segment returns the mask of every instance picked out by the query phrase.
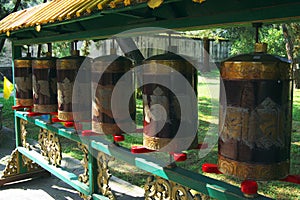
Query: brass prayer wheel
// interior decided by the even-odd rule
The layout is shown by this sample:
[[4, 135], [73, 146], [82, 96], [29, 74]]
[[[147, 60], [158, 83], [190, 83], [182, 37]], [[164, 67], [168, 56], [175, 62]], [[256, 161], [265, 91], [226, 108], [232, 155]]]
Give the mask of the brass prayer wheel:
[[33, 90], [34, 110], [35, 112], [44, 113], [57, 112], [57, 89], [56, 66], [56, 58], [52, 57], [51, 58], [51, 53], [48, 52], [46, 57], [40, 58], [38, 58], [32, 61], [33, 76], [32, 77]]
[[[262, 44], [256, 44], [256, 52], [252, 53], [235, 56], [224, 61], [221, 65], [220, 71], [226, 92], [221, 91], [220, 98], [221, 98], [220, 115], [220, 124], [225, 124], [220, 129], [220, 133], [218, 149], [219, 156], [218, 161], [219, 170], [225, 174], [234, 176], [243, 179], [266, 180], [273, 180], [283, 178], [288, 175], [289, 171], [290, 149], [291, 139], [292, 105], [292, 69], [290, 63], [285, 59], [275, 56], [266, 53], [266, 47]], [[224, 103], [225, 98], [227, 103]]]
[[[135, 120], [135, 116], [136, 112], [135, 107], [135, 100], [133, 94], [130, 100], [128, 107], [131, 119], [129, 119], [122, 113], [118, 113], [118, 116], [113, 116], [111, 108], [111, 97], [115, 86], [122, 76], [132, 68], [132, 61], [125, 57], [117, 55], [113, 53], [112, 55], [102, 56], [94, 59], [92, 66], [92, 91], [95, 91], [95, 95], [92, 99], [92, 131], [101, 134], [111, 134], [118, 135], [123, 133], [123, 132], [118, 125], [115, 120], [116, 119], [125, 123], [128, 123], [128, 120]], [[134, 80], [132, 75], [129, 79], [127, 77], [125, 81], [134, 87]], [[118, 99], [121, 101], [123, 99]]]
[[[73, 119], [72, 104], [72, 99], [74, 82], [79, 69], [86, 58], [87, 57], [81, 56], [79, 56], [79, 51], [77, 50], [73, 50], [71, 54], [71, 56], [69, 56], [62, 58], [56, 60], [57, 80], [57, 89], [58, 111], [58, 119], [65, 121], [72, 121]], [[73, 103], [77, 103], [73, 105], [80, 107], [79, 102], [74, 102]], [[76, 98], [75, 101], [77, 101], [83, 98]], [[77, 88], [75, 89], [79, 89], [81, 88]]]
[[[143, 80], [159, 80], [163, 82], [162, 84], [157, 83], [143, 84], [143, 110], [144, 114], [143, 145], [147, 148], [153, 150], [162, 150], [163, 147], [165, 151], [180, 151], [196, 147], [198, 143], [197, 133], [193, 133], [191, 134], [187, 133], [183, 136], [178, 137], [177, 133], [179, 129], [179, 126], [191, 127], [197, 126], [197, 123], [192, 123], [192, 120], [182, 117], [181, 107], [187, 106], [195, 110], [196, 114], [191, 116], [197, 119], [197, 105], [193, 105], [187, 92], [186, 85], [179, 85], [185, 88], [177, 88], [179, 93], [174, 94], [171, 88], [165, 87], [168, 86], [172, 87], [175, 85], [174, 91], [178, 85], [177, 82], [179, 81], [178, 76], [182, 76], [187, 80], [189, 85], [193, 88], [193, 92], [197, 95], [197, 71], [192, 64], [180, 56], [174, 53], [168, 52], [169, 53], [153, 56], [145, 60], [144, 63], [146, 66], [143, 73]], [[181, 105], [176, 97], [180, 97], [186, 99], [186, 105]], [[163, 113], [160, 113], [163, 108], [165, 110], [166, 120], [162, 119]], [[155, 108], [155, 105], [159, 105], [163, 107], [162, 109], [158, 108]], [[168, 66], [166, 68], [160, 66]]]
[[16, 94], [15, 101], [16, 99], [16, 105], [27, 106], [31, 106], [33, 105], [33, 101], [32, 80], [32, 62], [33, 58], [31, 56], [29, 52], [26, 57], [19, 58], [14, 60], [14, 72], [15, 76], [14, 78], [15, 82]]
[[91, 75], [92, 59], [88, 57], [84, 57], [84, 59], [77, 73], [76, 80], [74, 84], [75, 90], [73, 88], [72, 96], [72, 108], [73, 118], [75, 122], [85, 122], [90, 125], [91, 125], [92, 110], [91, 83]]

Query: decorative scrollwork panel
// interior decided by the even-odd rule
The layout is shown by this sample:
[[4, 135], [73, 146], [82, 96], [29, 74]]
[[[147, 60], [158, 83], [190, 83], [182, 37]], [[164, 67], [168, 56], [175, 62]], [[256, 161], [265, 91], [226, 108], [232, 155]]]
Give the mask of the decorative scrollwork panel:
[[26, 138], [28, 133], [26, 127], [26, 126], [28, 123], [26, 120], [20, 119], [20, 129], [21, 133], [20, 134], [22, 146], [28, 149], [29, 149], [30, 145], [27, 142]]
[[109, 186], [109, 181], [111, 177], [111, 174], [108, 167], [108, 163], [111, 159], [108, 156], [101, 152], [99, 152], [97, 157], [98, 173], [97, 181], [98, 185], [99, 191], [101, 194], [107, 197], [111, 200], [115, 200], [116, 198], [111, 189]]
[[5, 178], [19, 174], [20, 170], [19, 155], [18, 151], [17, 149], [12, 152], [11, 157], [8, 162], [3, 172], [2, 177]]
[[[38, 165], [31, 160], [25, 156], [20, 154], [19, 153], [17, 149], [15, 149], [12, 153], [10, 158], [4, 170], [1, 178], [6, 178], [14, 176], [20, 174], [21, 168], [22, 167], [23, 167], [27, 168], [27, 172], [31, 172], [43, 169]], [[23, 159], [20, 159], [20, 155], [21, 157]]]
[[50, 131], [48, 131], [44, 129], [40, 129], [40, 133], [38, 139], [39, 144], [41, 149], [41, 153], [49, 162], [50, 163], [55, 166], [59, 166], [61, 163], [62, 158], [62, 154], [60, 142], [58, 136], [54, 133]]
[[26, 167], [28, 172], [36, 171], [38, 170], [42, 170], [43, 168], [39, 166], [39, 165], [28, 158], [26, 156], [22, 155], [22, 159], [23, 165], [24, 166]]
[[84, 155], [83, 160], [81, 162], [82, 166], [83, 164], [84, 172], [81, 174], [80, 174], [78, 178], [80, 182], [82, 182], [88, 185], [89, 185], [89, 179], [88, 162], [89, 162], [88, 157], [88, 149], [84, 144], [78, 143], [78, 147], [83, 151]]
[[193, 194], [189, 188], [183, 186], [171, 181], [164, 179], [160, 177], [149, 176], [145, 185], [145, 199], [148, 200], [201, 200], [201, 198], [200, 194]]

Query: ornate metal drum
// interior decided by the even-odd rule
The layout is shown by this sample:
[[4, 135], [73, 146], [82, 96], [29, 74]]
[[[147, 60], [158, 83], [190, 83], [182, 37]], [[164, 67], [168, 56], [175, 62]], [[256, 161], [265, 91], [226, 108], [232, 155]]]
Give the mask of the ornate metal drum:
[[[144, 81], [149, 80], [157, 81], [175, 88], [174, 90], [178, 89], [176, 96], [171, 89], [159, 84], [152, 83], [150, 84], [143, 84], [143, 95], [144, 129], [143, 145], [148, 149], [157, 150], [171, 151], [180, 151], [196, 147], [198, 143], [197, 133], [187, 133], [183, 136], [176, 136], [180, 125], [184, 127], [194, 127], [197, 131], [197, 104], [193, 105], [191, 98], [186, 91], [187, 91], [186, 85], [179, 84], [181, 88], [177, 88], [179, 79], [178, 75], [183, 76], [189, 83], [196, 95], [197, 95], [197, 71], [192, 64], [180, 56], [170, 52], [165, 54], [154, 56], [149, 58], [144, 61], [145, 67], [143, 74]], [[196, 123], [193, 123], [191, 118], [182, 116], [181, 110], [184, 110], [188, 107], [194, 111], [194, 114], [189, 112], [189, 116], [195, 119]], [[185, 99], [185, 105], [179, 105], [178, 97]], [[168, 68], [161, 68], [162, 65]], [[163, 107], [155, 107], [158, 105]], [[165, 113], [161, 113], [163, 109]], [[166, 119], [162, 116], [165, 115]]]
[[[95, 93], [94, 98], [92, 92], [92, 131], [101, 134], [111, 134], [118, 135], [123, 133], [123, 132], [118, 125], [115, 120], [117, 117], [120, 122], [129, 123], [129, 121], [135, 120], [135, 115], [136, 111], [135, 106], [135, 99], [133, 94], [129, 102], [128, 107], [131, 119], [129, 119], [122, 113], [118, 113], [118, 116], [113, 116], [111, 108], [111, 97], [115, 86], [122, 76], [131, 69], [132, 65], [132, 61], [125, 57], [114, 54], [106, 56], [99, 57], [94, 59], [92, 67], [92, 89]], [[132, 76], [125, 80], [128, 85], [128, 83], [134, 87], [133, 73]], [[122, 101], [122, 99], [119, 100]]]
[[73, 88], [72, 99], [72, 105], [73, 118], [75, 122], [86, 122], [89, 126], [88, 125], [90, 131], [91, 127], [92, 109], [91, 89], [91, 75], [92, 59], [88, 57], [84, 57], [84, 59], [77, 73], [76, 80], [74, 84], [75, 90]]
[[[57, 87], [58, 109], [58, 118], [61, 120], [68, 121], [72, 121], [73, 119], [72, 106], [72, 97], [74, 82], [78, 71], [81, 65], [85, 59], [87, 57], [81, 56], [79, 56], [79, 51], [77, 50], [73, 50], [71, 56], [66, 57], [59, 59], [56, 60], [57, 78]], [[76, 98], [77, 101], [83, 97], [79, 98]]]
[[50, 53], [45, 57], [36, 59], [32, 61], [33, 76], [32, 77], [33, 90], [34, 110], [35, 112], [44, 113], [57, 112], [57, 90], [56, 67], [56, 58], [52, 57]]
[[290, 146], [291, 140], [291, 124], [292, 94], [292, 69], [288, 61], [276, 56], [266, 54], [266, 44], [256, 44], [256, 53], [240, 55], [230, 58], [221, 64], [221, 75], [225, 88], [225, 93], [221, 91], [221, 100], [226, 99], [227, 103], [221, 105], [220, 124], [224, 123], [224, 127], [221, 127], [218, 150], [219, 154], [218, 163], [219, 170], [224, 173], [230, 175], [243, 179], [267, 180], [283, 178], [289, 173]]
[[16, 98], [16, 105], [27, 106], [31, 106], [33, 105], [33, 101], [32, 80], [32, 62], [33, 58], [31, 56], [29, 52], [26, 57], [21, 58], [17, 59], [14, 60], [14, 72], [15, 76], [14, 78], [15, 82], [16, 94], [15, 100]]

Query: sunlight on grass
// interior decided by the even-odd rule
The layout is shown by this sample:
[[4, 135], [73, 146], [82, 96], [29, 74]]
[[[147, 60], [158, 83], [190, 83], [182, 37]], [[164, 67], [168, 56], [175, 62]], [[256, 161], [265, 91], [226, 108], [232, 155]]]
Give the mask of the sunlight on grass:
[[8, 100], [4, 99], [5, 98], [0, 98], [0, 104], [3, 104], [2, 117], [2, 122], [3, 126], [8, 127], [6, 128], [14, 129], [14, 111], [12, 109], [12, 105], [13, 107], [14, 99], [12, 95]]
[[294, 90], [293, 101], [293, 120], [300, 121], [300, 89], [296, 89]]

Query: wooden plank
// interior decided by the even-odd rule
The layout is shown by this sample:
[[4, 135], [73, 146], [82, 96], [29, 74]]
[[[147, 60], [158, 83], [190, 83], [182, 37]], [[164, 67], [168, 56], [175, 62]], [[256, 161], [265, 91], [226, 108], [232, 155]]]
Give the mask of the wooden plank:
[[89, 187], [83, 183], [79, 181], [77, 175], [73, 173], [69, 172], [62, 168], [51, 165], [46, 161], [42, 155], [34, 151], [30, 151], [23, 147], [19, 147], [17, 148], [19, 152], [27, 157], [55, 176], [63, 181], [78, 191], [84, 194], [85, 195], [91, 195], [91, 193]]

